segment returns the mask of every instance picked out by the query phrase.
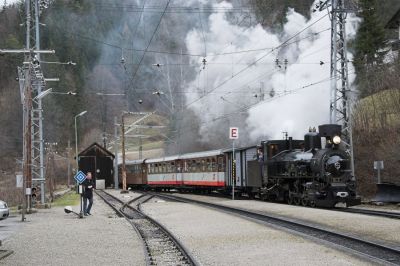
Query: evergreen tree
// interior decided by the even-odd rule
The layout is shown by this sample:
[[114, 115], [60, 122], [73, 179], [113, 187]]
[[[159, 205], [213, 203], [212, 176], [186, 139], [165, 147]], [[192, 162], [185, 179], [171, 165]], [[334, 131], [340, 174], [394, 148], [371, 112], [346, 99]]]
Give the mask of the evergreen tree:
[[355, 51], [355, 64], [358, 71], [364, 70], [364, 66], [371, 66], [380, 63], [382, 60], [383, 54], [378, 53], [379, 50], [384, 47], [385, 34], [383, 26], [378, 17], [377, 12], [377, 0], [359, 0], [359, 6], [362, 10], [360, 14], [362, 21], [358, 30], [356, 38], [354, 45]]

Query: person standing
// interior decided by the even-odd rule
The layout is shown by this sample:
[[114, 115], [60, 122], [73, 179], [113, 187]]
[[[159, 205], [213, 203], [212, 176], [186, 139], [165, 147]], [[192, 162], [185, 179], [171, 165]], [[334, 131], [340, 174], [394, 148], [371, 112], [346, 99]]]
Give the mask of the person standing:
[[91, 215], [91, 213], [90, 213], [93, 203], [93, 195], [94, 183], [92, 179], [92, 173], [90, 172], [88, 172], [85, 180], [83, 183], [84, 188], [83, 201], [83, 206], [84, 216]]

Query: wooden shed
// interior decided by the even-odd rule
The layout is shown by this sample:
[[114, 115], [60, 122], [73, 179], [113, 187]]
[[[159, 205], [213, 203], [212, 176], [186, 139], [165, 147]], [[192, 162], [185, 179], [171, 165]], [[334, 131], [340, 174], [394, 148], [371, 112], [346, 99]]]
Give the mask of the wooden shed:
[[114, 183], [113, 175], [114, 171], [113, 160], [114, 162], [115, 155], [97, 143], [94, 143], [78, 154], [79, 170], [83, 171], [86, 175], [87, 172], [92, 172], [93, 179], [96, 183], [96, 180], [101, 180], [101, 179], [105, 180], [105, 186], [108, 187], [112, 186]]

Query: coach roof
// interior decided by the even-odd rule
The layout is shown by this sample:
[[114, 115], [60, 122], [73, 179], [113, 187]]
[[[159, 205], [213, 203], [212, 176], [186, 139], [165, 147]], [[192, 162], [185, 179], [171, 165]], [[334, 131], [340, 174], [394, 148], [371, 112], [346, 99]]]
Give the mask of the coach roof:
[[147, 163], [155, 163], [159, 162], [172, 161], [182, 159], [191, 159], [209, 157], [213, 156], [222, 155], [223, 153], [223, 151], [219, 149], [220, 150], [205, 151], [199, 152], [189, 153], [178, 155], [164, 157], [151, 159], [147, 159], [146, 162]]
[[179, 156], [179, 159], [191, 159], [198, 158], [209, 157], [213, 156], [222, 155], [223, 153], [224, 152], [220, 149], [216, 150], [208, 151], [206, 151], [191, 153], [183, 154]]

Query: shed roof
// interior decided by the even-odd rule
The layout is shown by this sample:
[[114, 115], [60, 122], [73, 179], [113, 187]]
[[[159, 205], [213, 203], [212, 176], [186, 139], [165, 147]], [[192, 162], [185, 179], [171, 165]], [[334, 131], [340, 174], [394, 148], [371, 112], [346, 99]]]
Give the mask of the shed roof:
[[105, 156], [113, 156], [111, 157], [115, 158], [115, 155], [108, 150], [103, 147], [97, 143], [95, 142], [92, 144], [84, 150], [79, 153], [78, 156], [86, 156], [94, 152], [97, 156], [98, 152], [99, 152]]

